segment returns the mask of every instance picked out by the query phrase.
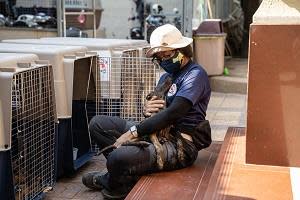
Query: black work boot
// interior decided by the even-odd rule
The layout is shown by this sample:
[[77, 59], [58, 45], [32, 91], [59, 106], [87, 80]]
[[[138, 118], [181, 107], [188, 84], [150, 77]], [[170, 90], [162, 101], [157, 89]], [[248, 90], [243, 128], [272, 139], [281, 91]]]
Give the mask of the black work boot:
[[82, 183], [87, 187], [91, 189], [100, 190], [102, 190], [104, 188], [100, 180], [101, 176], [105, 175], [107, 172], [108, 171], [98, 172], [100, 171], [96, 171], [94, 172], [90, 172], [86, 174], [85, 173], [82, 177]]
[[105, 198], [106, 199], [125, 199], [125, 198], [130, 191], [130, 189], [122, 189], [114, 190], [104, 189], [102, 190], [101, 191], [101, 192]]

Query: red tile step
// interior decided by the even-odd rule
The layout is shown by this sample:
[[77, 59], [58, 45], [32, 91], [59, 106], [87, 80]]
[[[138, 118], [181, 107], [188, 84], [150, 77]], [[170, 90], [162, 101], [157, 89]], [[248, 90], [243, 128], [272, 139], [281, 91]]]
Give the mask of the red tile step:
[[[290, 168], [286, 167], [259, 165], [250, 165], [245, 163], [245, 155], [246, 145], [245, 128], [229, 128], [224, 141], [208, 185], [205, 195], [203, 199], [207, 200], [218, 199], [235, 200], [239, 199], [240, 200], [264, 199], [271, 200], [288, 200], [293, 199], [290, 176]], [[194, 199], [202, 199], [201, 197]]]
[[208, 148], [200, 151], [197, 159], [194, 164], [190, 167], [183, 169], [170, 172], [164, 172], [147, 175], [142, 177], [129, 194], [126, 198], [126, 200], [149, 200], [158, 199], [162, 200], [179, 199], [187, 199], [202, 198], [204, 194], [211, 176], [215, 162], [216, 162], [221, 146], [221, 142], [215, 142]]

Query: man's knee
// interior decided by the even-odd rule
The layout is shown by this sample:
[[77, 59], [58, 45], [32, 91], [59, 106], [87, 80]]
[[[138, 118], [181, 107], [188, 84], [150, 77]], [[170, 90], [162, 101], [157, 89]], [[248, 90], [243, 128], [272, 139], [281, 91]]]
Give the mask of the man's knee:
[[107, 167], [108, 171], [115, 173], [124, 173], [124, 170], [128, 169], [128, 163], [130, 159], [128, 159], [126, 147], [121, 147], [117, 149], [116, 149], [109, 154], [107, 160]]
[[128, 164], [128, 160], [130, 160], [133, 158], [129, 155], [133, 153], [132, 151], [132, 147], [124, 146], [122, 146], [116, 149], [112, 152], [110, 154], [107, 163], [112, 165], [119, 164], [124, 165]]
[[119, 148], [110, 153], [107, 159], [107, 167], [108, 171], [114, 173], [114, 174], [129, 175], [140, 175], [144, 173], [145, 172], [154, 170], [153, 166], [155, 166], [156, 161], [155, 150], [154, 146], [150, 145], [149, 147], [143, 149], [135, 146], [122, 146]]
[[101, 115], [97, 115], [99, 116], [94, 116], [91, 120], [89, 124], [89, 132], [90, 130], [91, 134], [95, 134], [94, 133], [99, 131], [103, 131], [101, 127], [102, 127], [101, 124], [103, 121], [103, 116]]

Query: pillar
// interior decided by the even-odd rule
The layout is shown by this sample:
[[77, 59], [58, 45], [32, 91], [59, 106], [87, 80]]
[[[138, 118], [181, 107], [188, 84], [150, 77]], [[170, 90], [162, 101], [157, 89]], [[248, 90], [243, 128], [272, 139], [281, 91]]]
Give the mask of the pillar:
[[274, 165], [292, 167], [300, 167], [300, 66], [300, 0], [264, 0], [253, 17], [253, 22], [250, 27], [249, 57], [248, 96], [247, 124], [246, 145], [246, 163], [253, 164]]

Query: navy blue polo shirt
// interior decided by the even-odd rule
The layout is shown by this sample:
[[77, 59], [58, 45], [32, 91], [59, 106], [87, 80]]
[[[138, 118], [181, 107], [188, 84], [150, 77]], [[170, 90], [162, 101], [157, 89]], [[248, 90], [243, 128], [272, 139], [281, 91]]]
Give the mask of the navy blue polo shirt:
[[[199, 65], [191, 61], [189, 61], [185, 67], [181, 71], [174, 75], [172, 75], [173, 79], [173, 83], [167, 94], [166, 102], [167, 106], [170, 105], [175, 97], [178, 96], [182, 97], [188, 100], [192, 103], [192, 107], [188, 113], [182, 118], [178, 120], [175, 124], [180, 125], [192, 127], [196, 126], [201, 121], [205, 120], [207, 108], [210, 99], [211, 91], [208, 76], [205, 70]], [[165, 72], [161, 77], [158, 84], [162, 83], [169, 74]]]

